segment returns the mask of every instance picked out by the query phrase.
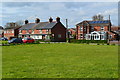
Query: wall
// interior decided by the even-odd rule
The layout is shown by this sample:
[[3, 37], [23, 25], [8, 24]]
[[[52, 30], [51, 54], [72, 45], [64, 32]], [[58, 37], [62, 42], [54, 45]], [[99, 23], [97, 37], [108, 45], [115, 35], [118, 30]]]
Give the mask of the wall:
[[[61, 23], [57, 23], [52, 29], [51, 31], [53, 35], [54, 33], [54, 41], [56, 41], [60, 42], [61, 40], [61, 42], [66, 41], [66, 29]], [[59, 39], [58, 35], [62, 35], [61, 36]]]

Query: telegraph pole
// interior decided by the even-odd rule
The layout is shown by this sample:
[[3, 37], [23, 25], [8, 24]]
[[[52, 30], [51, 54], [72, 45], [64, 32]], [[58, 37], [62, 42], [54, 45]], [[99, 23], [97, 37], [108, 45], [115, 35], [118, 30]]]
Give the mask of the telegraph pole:
[[68, 19], [66, 19], [66, 37], [68, 43], [69, 34], [68, 36]]
[[[111, 28], [110, 18], [110, 14], [109, 16], [109, 20], [108, 31], [110, 32], [111, 31], [110, 26]], [[108, 33], [108, 43], [110, 43], [110, 39], [109, 41], [110, 37]]]

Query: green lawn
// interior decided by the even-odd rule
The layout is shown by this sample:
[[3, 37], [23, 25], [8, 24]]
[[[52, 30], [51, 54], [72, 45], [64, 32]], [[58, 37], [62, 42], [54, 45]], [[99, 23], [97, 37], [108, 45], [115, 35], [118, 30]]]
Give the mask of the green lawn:
[[2, 76], [4, 78], [118, 78], [118, 46], [106, 45], [96, 45], [80, 44], [76, 44], [60, 43], [54, 44], [50, 43], [52, 44], [31, 44], [21, 45], [3, 46], [2, 49], [2, 58], [3, 66], [2, 71], [3, 69]]

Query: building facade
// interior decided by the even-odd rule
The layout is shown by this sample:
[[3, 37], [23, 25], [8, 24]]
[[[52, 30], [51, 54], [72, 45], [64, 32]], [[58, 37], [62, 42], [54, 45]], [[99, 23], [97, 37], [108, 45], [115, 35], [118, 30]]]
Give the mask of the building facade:
[[116, 39], [115, 35], [116, 37], [116, 34], [115, 33], [111, 31], [111, 21], [109, 20], [103, 20], [101, 21], [84, 21], [80, 23], [79, 22], [76, 26], [77, 31], [76, 29], [76, 39], [81, 40], [109, 40], [107, 39], [112, 40]]
[[60, 22], [60, 18], [58, 17], [57, 16], [56, 21], [53, 21], [53, 20], [51, 17], [48, 22], [40, 22], [40, 19], [37, 18], [35, 21], [35, 23], [29, 23], [27, 19], [25, 22], [25, 26], [24, 24], [19, 30], [19, 37], [28, 37], [28, 36], [33, 38], [34, 39], [40, 39], [44, 40], [59, 41], [57, 42], [62, 41], [66, 41], [66, 29], [64, 25]]
[[76, 38], [76, 28], [69, 28], [68, 31], [69, 38]]
[[19, 28], [22, 26], [18, 26], [14, 23], [7, 23], [7, 25], [10, 25], [4, 29], [4, 37], [8, 38], [9, 39], [16, 37], [18, 37], [19, 32]]
[[3, 28], [4, 27], [0, 26], [0, 37], [3, 37], [4, 36], [3, 32], [4, 34]]

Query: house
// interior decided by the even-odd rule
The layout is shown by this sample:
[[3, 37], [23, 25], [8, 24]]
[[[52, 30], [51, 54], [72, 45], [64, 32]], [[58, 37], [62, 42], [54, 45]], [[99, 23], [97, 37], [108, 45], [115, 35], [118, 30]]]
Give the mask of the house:
[[119, 34], [120, 34], [120, 26], [112, 26], [111, 29], [111, 31], [115, 32]]
[[19, 32], [19, 28], [22, 26], [19, 26], [12, 22], [13, 23], [9, 23], [5, 24], [7, 25], [5, 29], [4, 30], [4, 37], [8, 38], [9, 39], [16, 37], [18, 37]]
[[69, 28], [68, 31], [69, 38], [75, 38], [76, 34], [76, 28]]
[[5, 36], [3, 34], [3, 28], [4, 27], [0, 26], [0, 37], [1, 37]]
[[22, 26], [19, 30], [19, 37], [27, 37], [28, 36], [33, 38], [34, 39], [38, 39], [36, 40], [40, 39], [44, 40], [59, 41], [57, 42], [62, 41], [60, 42], [65, 41], [66, 41], [66, 29], [64, 25], [60, 22], [60, 18], [58, 17], [57, 16], [56, 21], [53, 21], [53, 20], [50, 16], [49, 21], [45, 22], [40, 22], [40, 19], [38, 18], [37, 17], [34, 23], [29, 23], [29, 21], [27, 20], [25, 20], [25, 25]]
[[111, 31], [113, 31], [117, 36], [118, 41], [120, 38], [120, 26], [113, 26], [111, 27]]
[[107, 39], [112, 40], [116, 40], [116, 38], [117, 34], [112, 31], [111, 30], [111, 21], [109, 20], [105, 20], [97, 21], [91, 20], [93, 21], [83, 21], [77, 24], [76, 27], [77, 31], [76, 29], [76, 39], [81, 40], [85, 40], [83, 39], [88, 40], [109, 40]]

